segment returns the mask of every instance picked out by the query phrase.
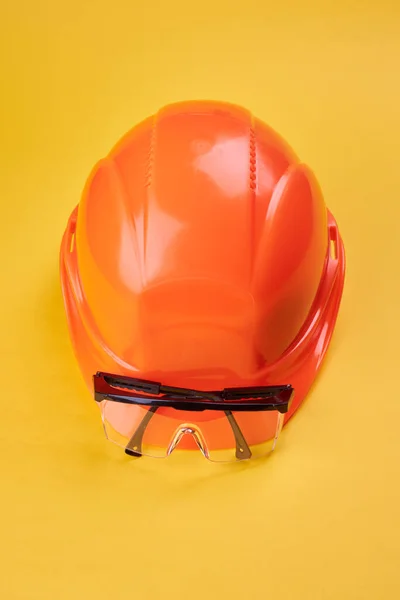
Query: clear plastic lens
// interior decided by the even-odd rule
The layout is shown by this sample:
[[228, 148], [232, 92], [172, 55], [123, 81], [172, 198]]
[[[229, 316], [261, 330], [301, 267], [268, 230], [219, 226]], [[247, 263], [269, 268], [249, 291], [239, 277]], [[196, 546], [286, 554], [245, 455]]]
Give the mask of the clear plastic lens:
[[[218, 446], [216, 447], [211, 443], [207, 445], [209, 449], [209, 459], [216, 462], [229, 462], [237, 460], [242, 460], [250, 458], [258, 458], [266, 456], [274, 449], [275, 445], [283, 424], [283, 415], [277, 411], [255, 412], [236, 412], [232, 413], [235, 420], [244, 439], [245, 443], [244, 447], [242, 446], [240, 436], [235, 436], [231, 424], [231, 444], [227, 444], [224, 448]], [[228, 416], [225, 421], [229, 424]]]
[[160, 458], [167, 457], [175, 448], [187, 450], [200, 449], [209, 460], [217, 462], [230, 462], [265, 456], [274, 449], [279, 434], [283, 423], [283, 415], [277, 411], [243, 412], [218, 411], [206, 410], [201, 412], [179, 411], [172, 408], [152, 408], [104, 400], [101, 405], [103, 423], [107, 438], [125, 449], [132, 455], [142, 455]]
[[165, 458], [168, 454], [168, 445], [165, 438], [160, 439], [160, 436], [156, 434], [156, 430], [159, 429], [159, 422], [160, 417], [150, 412], [148, 408], [137, 405], [123, 404], [110, 401], [103, 401], [101, 405], [103, 424], [107, 439], [118, 445], [134, 454]]

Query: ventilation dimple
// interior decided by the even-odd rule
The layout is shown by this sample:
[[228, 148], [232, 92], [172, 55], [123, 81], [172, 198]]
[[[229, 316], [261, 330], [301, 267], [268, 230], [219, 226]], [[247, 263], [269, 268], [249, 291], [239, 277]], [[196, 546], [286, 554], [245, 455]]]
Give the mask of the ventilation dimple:
[[250, 265], [249, 274], [251, 280], [253, 268], [255, 262], [256, 242], [256, 200], [257, 178], [257, 166], [256, 143], [256, 138], [254, 122], [254, 117], [251, 116], [249, 139], [249, 188], [250, 204], [249, 209], [250, 223], [250, 227], [249, 231], [250, 235], [250, 257], [249, 255]]

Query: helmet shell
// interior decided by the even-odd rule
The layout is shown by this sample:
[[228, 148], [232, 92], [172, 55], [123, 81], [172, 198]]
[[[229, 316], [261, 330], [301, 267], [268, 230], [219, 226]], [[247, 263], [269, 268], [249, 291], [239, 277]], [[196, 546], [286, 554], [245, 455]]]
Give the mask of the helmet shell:
[[187, 102], [168, 106], [130, 130], [92, 171], [65, 233], [61, 253], [61, 278], [68, 321], [75, 352], [87, 384], [91, 387], [93, 374], [99, 370], [160, 380], [167, 384], [209, 389], [233, 386], [291, 383], [296, 391], [290, 415], [298, 406], [311, 385], [327, 347], [335, 322], [343, 286], [344, 268], [343, 247], [335, 221], [327, 209], [316, 177], [277, 133], [242, 107], [219, 102]]

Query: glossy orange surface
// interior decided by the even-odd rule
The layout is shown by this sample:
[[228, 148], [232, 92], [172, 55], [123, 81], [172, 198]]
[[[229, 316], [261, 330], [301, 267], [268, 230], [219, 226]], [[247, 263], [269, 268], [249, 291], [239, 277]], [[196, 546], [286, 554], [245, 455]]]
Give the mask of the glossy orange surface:
[[[208, 389], [242, 385], [292, 384], [296, 391], [289, 418], [304, 398], [315, 377], [333, 331], [342, 292], [344, 276], [344, 251], [337, 225], [325, 205], [319, 185], [310, 169], [301, 163], [291, 148], [269, 127], [238, 106], [214, 102], [189, 102], [168, 106], [130, 131], [92, 171], [79, 205], [73, 213], [64, 236], [61, 252], [61, 277], [66, 310], [75, 352], [88, 386], [92, 388], [92, 375], [99, 370], [160, 380], [168, 384]], [[214, 425], [211, 443], [217, 446], [224, 431]], [[264, 415], [247, 415], [257, 432]], [[116, 415], [114, 427], [124, 428]], [[166, 435], [161, 429], [155, 436]]]

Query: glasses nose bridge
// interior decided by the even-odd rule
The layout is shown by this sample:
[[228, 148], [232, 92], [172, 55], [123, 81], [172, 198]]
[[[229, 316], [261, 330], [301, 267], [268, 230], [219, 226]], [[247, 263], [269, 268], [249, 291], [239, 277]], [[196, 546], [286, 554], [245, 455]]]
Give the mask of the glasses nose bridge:
[[182, 439], [185, 435], [191, 435], [194, 439], [198, 447], [204, 456], [208, 459], [208, 452], [207, 447], [200, 430], [194, 425], [190, 423], [186, 423], [179, 426], [174, 435], [168, 447], [167, 452], [168, 457], [179, 444]]

